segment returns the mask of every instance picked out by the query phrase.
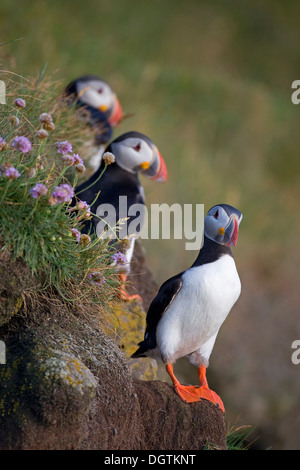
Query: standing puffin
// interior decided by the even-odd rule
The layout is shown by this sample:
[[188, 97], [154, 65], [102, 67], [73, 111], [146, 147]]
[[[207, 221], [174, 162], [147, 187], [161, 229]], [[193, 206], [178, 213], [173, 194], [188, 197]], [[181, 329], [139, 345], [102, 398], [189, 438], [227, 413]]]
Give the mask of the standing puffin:
[[111, 140], [112, 136], [113, 128], [119, 123], [123, 116], [122, 108], [116, 95], [108, 84], [100, 78], [94, 75], [86, 75], [72, 81], [65, 89], [65, 95], [80, 107], [84, 108], [87, 111], [88, 117], [87, 121], [92, 128], [95, 134], [94, 145], [97, 149], [93, 149], [93, 154], [89, 160], [89, 164], [94, 170], [98, 169], [102, 153], [106, 144]]
[[[213, 402], [225, 412], [224, 406], [220, 397], [209, 388], [206, 377], [206, 370], [209, 360], [219, 329], [241, 293], [241, 285], [230, 246], [236, 246], [239, 226], [242, 219], [242, 213], [228, 204], [220, 204], [211, 208], [207, 214], [204, 223], [204, 242], [196, 260], [190, 268], [183, 272], [172, 277], [162, 284], [157, 295], [152, 302], [147, 313], [146, 328], [144, 339], [139, 345], [139, 349], [131, 356], [135, 358], [147, 356], [162, 360], [166, 366], [166, 370], [171, 378], [176, 392], [183, 401], [190, 403], [205, 399]], [[172, 364], [178, 359], [186, 356], [191, 363], [198, 367], [200, 386], [182, 385], [174, 375]]]
[[[152, 141], [142, 133], [132, 131], [123, 134], [111, 142], [103, 155], [99, 169], [86, 181], [75, 189], [75, 195], [90, 205], [91, 214], [95, 214], [91, 220], [87, 220], [82, 230], [83, 233], [95, 232], [100, 236], [99, 223], [102, 227], [101, 217], [106, 217], [102, 212], [103, 205], [110, 204], [115, 210], [116, 222], [127, 217], [126, 224], [120, 225], [118, 233], [118, 238], [127, 240], [123, 245], [126, 249], [126, 262], [119, 269], [123, 287], [130, 270], [130, 264], [133, 253], [136, 232], [142, 230], [145, 202], [144, 191], [139, 179], [139, 173], [158, 182], [165, 182], [167, 178], [167, 170], [166, 165], [159, 151]], [[114, 156], [114, 161], [106, 166], [105, 156], [110, 153]], [[141, 298], [137, 295], [131, 296], [124, 291], [122, 298], [129, 300], [133, 298]], [[125, 200], [126, 205], [120, 209], [120, 196]], [[135, 204], [139, 204], [140, 212], [135, 213]], [[133, 222], [137, 220], [137, 228]]]

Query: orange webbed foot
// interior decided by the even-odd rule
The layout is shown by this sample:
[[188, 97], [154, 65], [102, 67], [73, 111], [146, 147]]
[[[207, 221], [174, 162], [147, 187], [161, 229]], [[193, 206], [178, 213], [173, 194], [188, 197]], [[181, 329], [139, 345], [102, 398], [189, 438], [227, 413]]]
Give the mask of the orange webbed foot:
[[209, 388], [207, 382], [206, 377], [205, 368], [199, 368], [200, 386], [182, 385], [174, 375], [173, 368], [171, 364], [167, 364], [166, 369], [171, 378], [176, 392], [179, 397], [186, 403], [191, 403], [198, 402], [204, 399], [213, 402], [217, 406], [225, 413], [225, 409], [222, 401], [220, 397], [213, 391]]
[[121, 280], [121, 285], [119, 293], [119, 298], [122, 300], [127, 301], [138, 300], [142, 303], [143, 302], [141, 296], [137, 294], [130, 295], [126, 290], [125, 287], [127, 276], [126, 274], [120, 274], [119, 276]]

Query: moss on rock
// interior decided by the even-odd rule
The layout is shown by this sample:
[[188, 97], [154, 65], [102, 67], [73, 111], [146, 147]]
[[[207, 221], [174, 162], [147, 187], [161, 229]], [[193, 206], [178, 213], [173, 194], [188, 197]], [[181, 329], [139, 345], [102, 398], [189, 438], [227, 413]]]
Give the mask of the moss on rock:
[[109, 323], [107, 331], [113, 337], [128, 360], [128, 365], [132, 375], [135, 378], [143, 380], [152, 380], [157, 379], [157, 369], [158, 369], [156, 361], [150, 358], [145, 358], [141, 361], [140, 359], [132, 359], [131, 356], [137, 349], [137, 344], [143, 339], [146, 325], [146, 314], [138, 299], [131, 302], [122, 301], [114, 303], [114, 311], [117, 318]]
[[[0, 258], [2, 290], [6, 289], [7, 297], [15, 303], [18, 298], [24, 299], [15, 315], [8, 315], [8, 320], [0, 326], [0, 338], [6, 345], [6, 364], [0, 365], [0, 449], [87, 449], [108, 449], [123, 450], [146, 449], [190, 449], [201, 448], [207, 439], [219, 448], [224, 447], [225, 438], [223, 413], [207, 402], [195, 404], [191, 407], [181, 401], [171, 386], [156, 380], [147, 381], [155, 376], [156, 364], [145, 360], [130, 362], [129, 357], [144, 334], [145, 322], [145, 312], [140, 304], [135, 302], [117, 302], [113, 307], [113, 322], [109, 325], [110, 336], [103, 331], [102, 312], [98, 305], [68, 304], [53, 291], [32, 295], [33, 282], [24, 266], [7, 259], [6, 263]], [[14, 271], [17, 281], [15, 290], [7, 292], [7, 281]]]

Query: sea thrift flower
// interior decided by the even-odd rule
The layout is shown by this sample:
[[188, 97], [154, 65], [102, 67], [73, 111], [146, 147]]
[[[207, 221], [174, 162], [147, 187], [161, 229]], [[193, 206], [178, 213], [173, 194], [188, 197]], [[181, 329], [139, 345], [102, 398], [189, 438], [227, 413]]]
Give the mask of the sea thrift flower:
[[82, 174], [83, 173], [86, 171], [86, 167], [82, 164], [77, 164], [76, 166], [75, 164], [75, 169], [77, 172]]
[[89, 275], [89, 279], [91, 280], [92, 284], [100, 285], [104, 283], [105, 283], [105, 278], [102, 274], [101, 272], [94, 272], [90, 274]]
[[13, 141], [11, 145], [16, 148], [23, 153], [27, 153], [31, 151], [32, 147], [32, 145], [30, 141], [27, 137], [23, 136], [17, 136]]
[[74, 157], [72, 155], [68, 154], [62, 156], [62, 160], [65, 165], [73, 165], [74, 163]]
[[48, 131], [53, 131], [55, 128], [55, 124], [52, 122], [47, 123], [43, 124], [43, 127]]
[[78, 229], [74, 228], [72, 230], [71, 228], [72, 236], [76, 238], [76, 239], [79, 244], [81, 237], [81, 235]]
[[10, 167], [6, 169], [4, 173], [5, 173], [5, 176], [11, 180], [14, 180], [20, 177], [21, 176], [17, 169], [13, 167]]
[[48, 189], [45, 185], [41, 183], [37, 183], [32, 189], [31, 187], [30, 193], [32, 197], [36, 199], [47, 194], [48, 190]]
[[36, 174], [36, 168], [32, 167], [33, 168], [28, 168], [26, 171], [27, 176], [30, 178], [34, 177]]
[[11, 124], [15, 126], [18, 126], [20, 123], [20, 121], [18, 117], [16, 116], [10, 116], [9, 119]]
[[89, 235], [85, 234], [83, 234], [82, 236], [81, 234], [80, 244], [84, 246], [85, 246], [91, 242], [91, 239]]
[[4, 150], [6, 147], [6, 142], [0, 135], [0, 151]]
[[51, 194], [48, 200], [48, 203], [51, 207], [52, 206], [58, 203], [57, 199]]
[[14, 100], [14, 103], [17, 107], [24, 108], [26, 107], [26, 102], [25, 100], [21, 98], [18, 98]]
[[40, 114], [39, 118], [38, 118], [40, 122], [44, 124], [44, 123], [48, 123], [52, 122], [52, 115], [49, 113], [45, 113], [47, 112]]
[[85, 201], [79, 201], [76, 206], [75, 209], [79, 210], [77, 211], [82, 211], [83, 213], [81, 216], [82, 218], [87, 219], [91, 216], [90, 207]]
[[115, 265], [123, 265], [127, 264], [128, 261], [127, 260], [126, 255], [120, 252], [118, 252], [113, 255], [112, 254], [111, 260], [114, 266]]
[[75, 165], [81, 164], [83, 165], [84, 163], [80, 156], [77, 154], [73, 154], [74, 164]]
[[62, 142], [57, 142], [57, 149], [58, 153], [60, 153], [64, 155], [72, 151], [72, 144], [71, 144], [67, 141], [60, 141]]
[[75, 169], [78, 173], [84, 173], [86, 170], [86, 168], [83, 161], [79, 155], [77, 154], [73, 154], [74, 163]]
[[68, 184], [62, 184], [60, 185], [55, 187], [54, 192], [53, 190], [52, 195], [59, 203], [68, 202], [71, 200], [74, 195], [74, 191], [72, 187]]
[[49, 134], [48, 134], [47, 130], [43, 129], [40, 129], [36, 131], [35, 136], [40, 139], [42, 140], [43, 139], [47, 138]]
[[83, 215], [83, 219], [89, 219], [91, 217], [91, 213], [90, 210], [87, 210]]
[[90, 206], [88, 205], [86, 201], [79, 201], [77, 204], [77, 209], [80, 210], [90, 210]]
[[109, 165], [115, 162], [115, 158], [114, 154], [113, 154], [110, 152], [106, 152], [104, 153], [102, 158], [104, 162], [108, 165]]
[[42, 123], [44, 128], [48, 131], [53, 131], [55, 128], [55, 126], [52, 119], [52, 115], [49, 113], [42, 113], [39, 117], [39, 121]]

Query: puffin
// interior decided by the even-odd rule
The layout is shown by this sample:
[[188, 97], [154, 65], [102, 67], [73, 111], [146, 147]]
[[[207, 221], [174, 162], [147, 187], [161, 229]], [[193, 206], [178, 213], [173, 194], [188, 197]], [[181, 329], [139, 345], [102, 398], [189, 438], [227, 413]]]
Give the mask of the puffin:
[[[241, 294], [241, 283], [236, 267], [231, 248], [236, 246], [242, 214], [239, 210], [228, 204], [219, 204], [212, 207], [208, 212], [204, 220], [203, 244], [195, 261], [190, 268], [170, 278], [162, 284], [156, 296], [151, 303], [147, 313], [144, 340], [138, 344], [139, 348], [132, 354], [132, 358], [149, 357], [161, 360], [166, 365], [166, 370], [172, 381], [176, 393], [185, 403], [191, 403], [203, 400], [209, 400], [225, 412], [224, 404], [219, 396], [209, 388], [206, 376], [206, 371], [219, 329]], [[187, 357], [190, 362], [197, 367], [200, 385], [182, 385], [174, 374], [173, 364], [181, 357]]]
[[[95, 233], [99, 236], [103, 236], [103, 231], [110, 228], [110, 224], [104, 225], [107, 215], [104, 210], [108, 205], [115, 209], [115, 222], [126, 219], [124, 223], [120, 223], [112, 237], [110, 231], [111, 245], [119, 246], [126, 258], [119, 264], [115, 268], [121, 278], [121, 299], [126, 300], [141, 299], [138, 294], [130, 296], [125, 289], [127, 277], [130, 272], [130, 265], [134, 249], [135, 239], [142, 229], [145, 215], [145, 194], [139, 178], [140, 174], [156, 182], [165, 182], [167, 178], [167, 169], [166, 164], [155, 144], [145, 135], [136, 131], [129, 131], [114, 139], [105, 150], [98, 170], [86, 181], [75, 188], [75, 197], [71, 205], [75, 205], [78, 199], [90, 205], [90, 211], [93, 215], [90, 219], [85, 221], [81, 233]], [[110, 159], [109, 164], [106, 158], [107, 154]]]
[[95, 171], [99, 166], [101, 157], [105, 147], [112, 138], [114, 128], [121, 120], [124, 116], [120, 102], [116, 94], [108, 84], [108, 83], [101, 78], [95, 75], [84, 75], [74, 80], [67, 85], [63, 92], [69, 103], [75, 103], [78, 107], [83, 108], [87, 111], [87, 122], [91, 127], [95, 135], [92, 147], [92, 154], [88, 162], [90, 167]]

